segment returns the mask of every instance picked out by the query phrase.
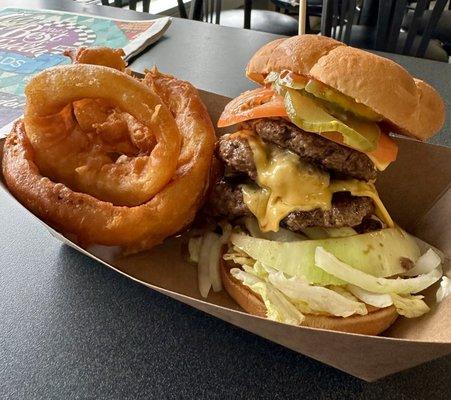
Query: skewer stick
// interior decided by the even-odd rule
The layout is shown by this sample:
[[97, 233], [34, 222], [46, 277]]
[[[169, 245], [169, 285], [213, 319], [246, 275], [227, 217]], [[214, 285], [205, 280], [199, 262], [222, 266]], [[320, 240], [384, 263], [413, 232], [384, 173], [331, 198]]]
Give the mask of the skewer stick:
[[307, 12], [306, 14], [307, 6], [307, 0], [299, 0], [299, 19], [298, 34], [301, 35], [306, 33], [306, 24]]

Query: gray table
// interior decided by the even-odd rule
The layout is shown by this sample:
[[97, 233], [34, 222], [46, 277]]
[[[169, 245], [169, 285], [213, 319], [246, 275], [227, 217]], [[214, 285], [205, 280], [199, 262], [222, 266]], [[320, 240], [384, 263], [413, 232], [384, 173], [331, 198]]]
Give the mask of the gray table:
[[[434, 361], [372, 384], [366, 383], [187, 307], [128, 280], [57, 242], [23, 208], [0, 193], [0, 399], [145, 398], [304, 398], [319, 399], [445, 398], [451, 391], [451, 358]], [[224, 28], [175, 19], [165, 38], [132, 63], [132, 69], [141, 70], [156, 62], [162, 70], [189, 80], [201, 88], [232, 96], [252, 86], [241, 75], [249, 55], [274, 36], [261, 33]], [[418, 76], [423, 77], [439, 88], [447, 99], [451, 98], [449, 79], [451, 69], [448, 65], [396, 56], [397, 60]], [[118, 10], [82, 7], [71, 3], [47, 0], [22, 2], [30, 6], [90, 12], [124, 18], [131, 16]], [[439, 141], [450, 144], [449, 129], [439, 137]], [[19, 6], [21, 2], [2, 1], [1, 5]]]

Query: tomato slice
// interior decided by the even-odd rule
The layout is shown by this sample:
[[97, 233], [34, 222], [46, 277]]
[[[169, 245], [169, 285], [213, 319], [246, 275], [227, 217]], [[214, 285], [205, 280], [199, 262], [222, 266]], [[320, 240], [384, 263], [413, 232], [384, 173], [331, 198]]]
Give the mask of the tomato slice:
[[[376, 149], [372, 151], [365, 154], [370, 158], [377, 168], [377, 169], [381, 171], [385, 170], [390, 163], [396, 160], [398, 151], [398, 147], [394, 140], [390, 138], [387, 134], [381, 132], [377, 144]], [[319, 134], [325, 137], [330, 140], [345, 146], [343, 139], [342, 134], [338, 132], [324, 132]]]
[[396, 160], [398, 151], [398, 147], [395, 141], [388, 136], [387, 134], [381, 133], [376, 149], [371, 152], [367, 153], [368, 157], [374, 162], [377, 168], [381, 171], [385, 170], [388, 165], [392, 162]]
[[261, 87], [257, 89], [245, 92], [227, 104], [223, 112], [220, 117], [217, 125], [221, 128], [249, 120], [268, 117], [287, 117], [287, 115], [284, 104], [283, 97], [277, 94], [270, 88]]
[[[227, 104], [217, 123], [219, 128], [225, 127], [249, 120], [261, 118], [278, 117], [288, 117], [287, 113], [285, 109], [283, 97], [275, 93], [271, 88], [262, 87], [249, 91], [245, 92]], [[366, 153], [379, 170], [383, 171], [390, 163], [396, 160], [398, 150], [398, 146], [387, 134], [381, 133], [378, 140], [376, 149], [368, 153]], [[344, 145], [343, 138], [339, 132], [324, 132], [319, 134], [337, 143]]]

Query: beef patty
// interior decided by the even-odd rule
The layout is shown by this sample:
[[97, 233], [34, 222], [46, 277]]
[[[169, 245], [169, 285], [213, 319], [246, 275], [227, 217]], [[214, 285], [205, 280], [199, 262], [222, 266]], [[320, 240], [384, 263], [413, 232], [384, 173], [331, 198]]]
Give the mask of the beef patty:
[[[311, 211], [294, 211], [284, 218], [281, 224], [291, 230], [296, 232], [308, 227], [352, 227], [361, 224], [364, 219], [374, 213], [374, 205], [372, 201], [369, 197], [355, 197], [346, 192], [342, 192], [333, 194], [332, 205], [330, 210], [315, 209]], [[213, 217], [220, 217], [232, 220], [247, 216], [253, 215], [244, 203], [242, 191], [240, 186], [223, 180], [216, 184], [210, 197], [205, 207], [206, 213]]]
[[[260, 119], [252, 124], [254, 131], [264, 140], [296, 153], [299, 157], [340, 175], [367, 181], [376, 178], [376, 171], [372, 162], [365, 154], [338, 144], [313, 133], [305, 132], [294, 125], [281, 119]], [[219, 146], [219, 155], [226, 164], [234, 170], [245, 173], [252, 179], [256, 180], [256, 172], [252, 151], [246, 139], [242, 137], [227, 135], [220, 139]]]

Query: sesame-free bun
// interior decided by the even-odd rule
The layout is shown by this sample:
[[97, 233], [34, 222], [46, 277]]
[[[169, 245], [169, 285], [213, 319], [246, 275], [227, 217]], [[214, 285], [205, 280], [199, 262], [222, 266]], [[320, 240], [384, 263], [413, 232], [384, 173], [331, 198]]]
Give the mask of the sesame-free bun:
[[[345, 318], [332, 316], [320, 315], [306, 314], [302, 326], [332, 330], [359, 334], [376, 335], [384, 331], [394, 323], [398, 315], [394, 306], [380, 309], [375, 307], [367, 306], [368, 310], [368, 315], [353, 315]], [[227, 261], [221, 260], [221, 275], [223, 286], [230, 296], [246, 311], [251, 314], [262, 317], [266, 317], [266, 308], [260, 296], [252, 291], [231, 275], [230, 269], [239, 266], [231, 261]]]
[[426, 83], [413, 77], [401, 66], [390, 60], [362, 50], [348, 46], [331, 38], [315, 35], [301, 35], [276, 40], [267, 44], [257, 51], [247, 65], [246, 74], [253, 81], [262, 84], [267, 74], [273, 71], [278, 72], [286, 70], [315, 79], [367, 106], [382, 116], [392, 126], [394, 131], [421, 140], [428, 139], [440, 130], [445, 120], [445, 108], [443, 100], [436, 90]]

